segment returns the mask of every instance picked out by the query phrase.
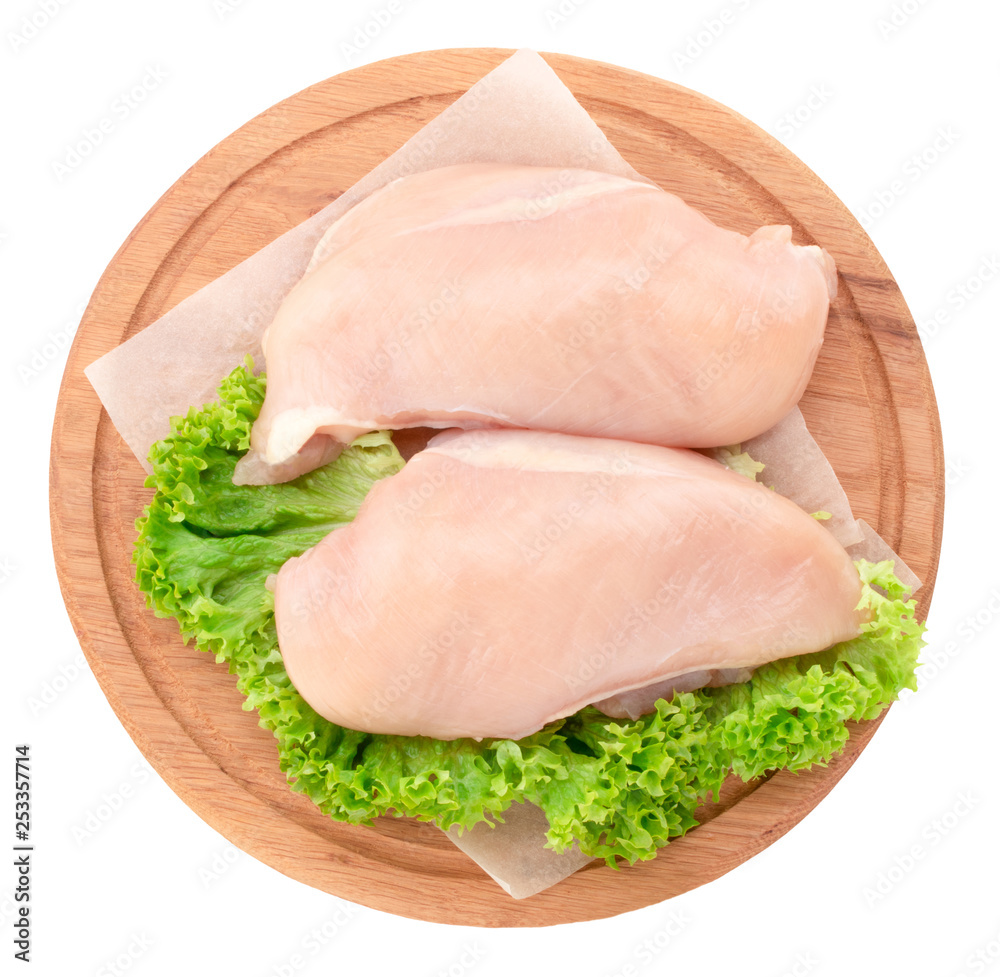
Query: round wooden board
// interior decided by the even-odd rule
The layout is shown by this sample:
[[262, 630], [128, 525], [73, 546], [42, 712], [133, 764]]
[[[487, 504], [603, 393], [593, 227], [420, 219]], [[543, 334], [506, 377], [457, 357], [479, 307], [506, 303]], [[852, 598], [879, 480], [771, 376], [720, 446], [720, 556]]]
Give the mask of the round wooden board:
[[[595, 863], [535, 898], [515, 902], [432, 826], [386, 817], [369, 827], [335, 824], [284, 783], [272, 738], [241, 705], [234, 678], [207, 654], [181, 644], [174, 621], [155, 619], [133, 584], [130, 561], [135, 519], [150, 496], [141, 467], [117, 434], [83, 374], [84, 367], [344, 191], [512, 52], [493, 49], [435, 51], [400, 57], [350, 71], [307, 89], [263, 113], [219, 144], [171, 187], [132, 233], [106, 270], [86, 311], [69, 358], [58, 402], [51, 457], [51, 509], [55, 558], [65, 601], [84, 650], [106, 696], [140, 749], [186, 804], [236, 845], [292, 878], [368, 906], [423, 920], [490, 926], [542, 925], [606, 917], [666, 899], [716, 878], [767, 846], [807, 814], [840, 778], [873, 734], [877, 721], [855, 727], [848, 748], [827, 767], [796, 775], [780, 773], [753, 785], [729, 783], [721, 803], [704, 809], [704, 823], [648, 862], [617, 872]], [[944, 483], [939, 423], [929, 375], [912, 319], [888, 270], [869, 239], [831, 190], [780, 144], [734, 112], [678, 85], [611, 66], [560, 55], [544, 56], [631, 165], [727, 227], [748, 233], [762, 224], [788, 223], [797, 243], [818, 243], [834, 256], [841, 276], [821, 356], [801, 406], [811, 429], [835, 468], [858, 515], [869, 521], [924, 580], [919, 614], [927, 614], [939, 555]]]

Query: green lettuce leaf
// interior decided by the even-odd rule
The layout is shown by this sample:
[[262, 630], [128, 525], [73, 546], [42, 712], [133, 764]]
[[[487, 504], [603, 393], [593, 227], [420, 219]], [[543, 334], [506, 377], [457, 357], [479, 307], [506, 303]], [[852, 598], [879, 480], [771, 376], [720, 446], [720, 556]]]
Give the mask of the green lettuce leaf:
[[[350, 522], [373, 483], [402, 469], [403, 462], [385, 431], [358, 438], [334, 463], [282, 486], [234, 486], [230, 480], [237, 460], [248, 449], [250, 429], [264, 398], [265, 378], [253, 376], [249, 360], [221, 384], [218, 401], [172, 420], [171, 435], [151, 449], [153, 499], [137, 523], [136, 580], [157, 615], [177, 618], [182, 635], [229, 665], [248, 708], [277, 739], [281, 767], [291, 784], [336, 820], [363, 824], [380, 815], [406, 816], [464, 829], [485, 820], [500, 820], [511, 803], [529, 801], [543, 808], [549, 820], [548, 844], [559, 852], [572, 845], [613, 865], [654, 857], [656, 850], [695, 825], [698, 805], [717, 794], [730, 771], [747, 780], [776, 769], [799, 770], [827, 762], [848, 740], [847, 722], [875, 717], [906, 688], [912, 688], [923, 631], [890, 563], [858, 563], [870, 622], [856, 639], [815, 654], [781, 660], [757, 669], [749, 683], [685, 693], [657, 702], [656, 711], [635, 721], [610, 720], [591, 706], [522, 740], [449, 741], [362, 733], [336, 726], [314, 712], [290, 683], [278, 649], [267, 577], [337, 527]], [[751, 478], [755, 462], [739, 459]]]
[[765, 464], [753, 459], [750, 454], [742, 450], [741, 444], [737, 444], [716, 449], [713, 455], [716, 459], [730, 469], [755, 481], [757, 475], [764, 470]]

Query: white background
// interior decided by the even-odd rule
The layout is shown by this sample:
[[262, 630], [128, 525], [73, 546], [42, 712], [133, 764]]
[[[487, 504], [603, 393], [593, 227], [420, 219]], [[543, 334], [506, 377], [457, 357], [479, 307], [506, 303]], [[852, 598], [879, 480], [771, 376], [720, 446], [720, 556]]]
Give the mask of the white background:
[[[6, 659], [2, 748], [28, 741], [34, 756], [34, 962], [10, 967], [13, 869], [0, 870], [3, 971], [48, 974], [288, 974], [293, 953], [308, 958], [298, 973], [509, 974], [513, 967], [601, 977], [618, 973], [821, 974], [1000, 975], [1000, 926], [996, 701], [1000, 676], [996, 648], [1000, 580], [995, 561], [997, 458], [997, 172], [998, 8], [988, 0], [840, 0], [732, 0], [728, 3], [518, 2], [492, 5], [444, 0], [399, 0], [387, 25], [362, 50], [350, 51], [356, 31], [388, 1], [175, 0], [168, 4], [117, 0], [5, 0], [0, 17], [2, 132], [0, 207], [3, 457], [0, 588]], [[82, 661], [57, 588], [48, 534], [47, 473], [50, 430], [68, 339], [102, 271], [128, 233], [173, 181], [222, 138], [274, 102], [348, 67], [407, 52], [455, 46], [524, 46], [603, 60], [680, 82], [725, 103], [777, 136], [810, 165], [865, 223], [920, 323], [942, 416], [949, 477], [945, 535], [921, 692], [893, 709], [873, 742], [828, 799], [789, 835], [727, 877], [670, 902], [601, 922], [534, 930], [479, 930], [414, 922], [360, 907], [315, 954], [307, 934], [343, 913], [344, 905], [232, 850], [149, 770]], [[151, 67], [166, 75], [79, 166], [60, 173], [54, 165]], [[121, 805], [95, 832], [81, 833], [90, 816], [117, 797]], [[884, 213], [870, 221], [881, 194]]]

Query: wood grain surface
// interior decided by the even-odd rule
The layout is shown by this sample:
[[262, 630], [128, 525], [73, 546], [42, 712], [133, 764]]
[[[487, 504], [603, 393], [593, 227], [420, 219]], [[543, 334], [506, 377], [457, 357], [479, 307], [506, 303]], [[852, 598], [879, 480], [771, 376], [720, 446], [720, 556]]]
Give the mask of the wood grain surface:
[[[605, 917], [654, 903], [717, 878], [776, 840], [813, 808], [841, 777], [874, 733], [878, 720], [854, 727], [848, 748], [826, 768], [795, 775], [781, 773], [751, 785], [729, 782], [721, 802], [703, 809], [703, 823], [648, 862], [617, 872], [595, 863], [546, 892], [514, 902], [434, 826], [383, 817], [370, 827], [336, 824], [288, 787], [279, 769], [274, 740], [242, 706], [234, 678], [210, 656], [180, 642], [176, 622], [154, 618], [134, 584], [130, 562], [135, 520], [150, 497], [141, 468], [115, 431], [83, 373], [84, 367], [158, 318], [174, 305], [337, 197], [512, 52], [470, 48], [408, 55], [346, 72], [286, 99], [223, 140], [168, 190], [123, 244], [100, 280], [77, 333], [60, 390], [51, 453], [51, 513], [55, 559], [64, 598], [79, 640], [108, 699], [139, 748], [173, 789], [197, 814], [242, 849], [295, 879], [362, 904], [417, 919], [488, 926], [542, 925]], [[921, 618], [928, 611], [939, 554], [944, 488], [940, 430], [930, 379], [913, 322], [897, 287], [873, 244], [840, 201], [809, 169], [767, 134], [718, 103], [673, 84], [605, 64], [559, 55], [544, 56], [629, 163], [724, 226], [748, 233], [763, 224], [790, 223], [797, 244], [819, 244], [834, 256], [841, 276], [821, 356], [801, 406], [811, 429], [837, 471], [857, 515], [870, 522], [925, 581], [919, 600]]]

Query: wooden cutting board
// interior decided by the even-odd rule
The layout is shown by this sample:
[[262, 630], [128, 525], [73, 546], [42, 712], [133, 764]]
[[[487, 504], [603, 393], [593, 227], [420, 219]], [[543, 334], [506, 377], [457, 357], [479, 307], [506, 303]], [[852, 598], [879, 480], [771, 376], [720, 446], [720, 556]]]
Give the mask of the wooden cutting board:
[[[150, 497], [140, 465], [119, 437], [82, 372], [84, 367], [161, 316], [165, 311], [337, 197], [512, 52], [490, 48], [411, 54], [350, 71], [305, 90], [262, 114], [216, 146], [166, 192], [124, 243], [96, 287], [70, 353], [58, 402], [51, 456], [51, 512], [55, 558], [65, 602], [87, 658], [114, 709], [144, 755], [189, 807], [236, 845], [289, 876], [370, 907], [424, 920], [490, 926], [541, 925], [605, 917], [663, 900], [719, 877], [784, 834], [824, 797], [868, 742], [879, 721], [857, 725], [845, 752], [826, 768], [795, 775], [781, 773], [751, 785], [729, 782], [721, 803], [704, 808], [703, 824], [646, 863], [617, 872], [595, 863], [541, 895], [514, 902], [436, 828], [408, 820], [383, 818], [370, 827], [335, 824], [284, 784], [273, 739], [241, 705], [234, 678], [209, 655], [181, 644], [175, 622], [153, 618], [133, 582], [130, 562], [135, 520]], [[801, 409], [848, 493], [856, 515], [867, 519], [925, 581], [919, 600], [921, 618], [928, 610], [939, 555], [944, 487], [940, 429], [931, 383], [912, 318], [884, 262], [848, 210], [814, 174], [775, 140], [732, 111], [677, 85], [611, 66], [560, 55], [544, 56], [630, 164], [725, 226], [748, 233], [761, 224], [788, 223], [798, 244], [817, 243], [834, 255], [841, 276], [823, 350]]]

